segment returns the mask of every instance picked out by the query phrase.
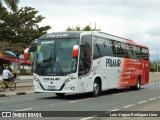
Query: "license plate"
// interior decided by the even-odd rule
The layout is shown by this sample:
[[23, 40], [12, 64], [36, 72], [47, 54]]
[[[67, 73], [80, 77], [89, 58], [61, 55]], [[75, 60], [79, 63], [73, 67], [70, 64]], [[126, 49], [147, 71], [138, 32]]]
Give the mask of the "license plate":
[[55, 86], [48, 86], [48, 89], [54, 90], [55, 88]]

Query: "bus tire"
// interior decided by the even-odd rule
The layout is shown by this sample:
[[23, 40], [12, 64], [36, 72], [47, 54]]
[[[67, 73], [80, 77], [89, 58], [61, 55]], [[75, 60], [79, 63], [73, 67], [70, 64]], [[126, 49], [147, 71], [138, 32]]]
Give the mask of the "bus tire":
[[93, 89], [92, 96], [95, 97], [99, 96], [101, 91], [100, 84], [98, 80], [95, 80], [93, 85]]
[[138, 77], [136, 83], [136, 85], [135, 86], [131, 86], [130, 89], [135, 90], [139, 90], [141, 87], [141, 79], [142, 78]]
[[54, 93], [59, 97], [63, 97], [65, 94], [66, 93]]
[[135, 90], [139, 90], [141, 87], [141, 78], [139, 76], [137, 79], [136, 87], [135, 85]]

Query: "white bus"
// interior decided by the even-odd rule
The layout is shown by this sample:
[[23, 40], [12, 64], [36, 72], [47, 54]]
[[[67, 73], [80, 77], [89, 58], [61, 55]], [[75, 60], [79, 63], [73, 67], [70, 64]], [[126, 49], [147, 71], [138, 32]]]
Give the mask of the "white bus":
[[[106, 33], [90, 31], [91, 32], [76, 31], [78, 32], [58, 32], [44, 35], [39, 38], [37, 43], [36, 48], [34, 59], [34, 68], [33, 79], [36, 92], [52, 92], [59, 96], [63, 96], [67, 93], [85, 93], [90, 92], [94, 96], [98, 96], [102, 91], [115, 88], [119, 88], [128, 87], [132, 88], [139, 89], [141, 85], [147, 84], [149, 81], [149, 51], [147, 47], [138, 44], [130, 40], [112, 35]], [[28, 51], [25, 51], [24, 54], [27, 60], [28, 55]]]

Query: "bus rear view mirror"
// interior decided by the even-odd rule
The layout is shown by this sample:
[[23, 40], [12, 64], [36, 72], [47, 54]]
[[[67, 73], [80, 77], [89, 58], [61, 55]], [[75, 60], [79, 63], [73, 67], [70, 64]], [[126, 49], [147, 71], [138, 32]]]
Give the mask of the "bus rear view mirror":
[[72, 52], [72, 57], [74, 58], [78, 57], [79, 50], [79, 46], [78, 45], [74, 45]]
[[37, 48], [35, 47], [37, 46], [32, 46], [24, 50], [24, 59], [28, 60], [29, 58], [30, 51], [31, 52], [35, 52]]
[[24, 50], [24, 59], [28, 60], [29, 58], [29, 48], [28, 48]]

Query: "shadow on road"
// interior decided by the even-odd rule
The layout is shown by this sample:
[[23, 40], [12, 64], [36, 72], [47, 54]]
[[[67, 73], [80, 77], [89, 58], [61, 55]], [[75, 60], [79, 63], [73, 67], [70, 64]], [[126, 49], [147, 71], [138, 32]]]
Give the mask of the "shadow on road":
[[[91, 98], [93, 97], [89, 94], [91, 93], [85, 93], [81, 94], [72, 94], [68, 95], [66, 94], [65, 96], [61, 97], [56, 96], [52, 96], [40, 98], [37, 99], [40, 99], [53, 100], [54, 99], [65, 100], [69, 101], [67, 100], [79, 100], [84, 99]], [[132, 90], [128, 88], [125, 88], [121, 89], [113, 89], [107, 90], [102, 92], [100, 96], [97, 97], [99, 97], [108, 95], [112, 95], [116, 94], [125, 93], [133, 91], [138, 91], [136, 90]], [[140, 90], [144, 89], [146, 88], [142, 88]]]

